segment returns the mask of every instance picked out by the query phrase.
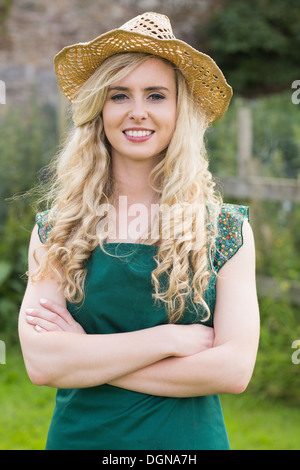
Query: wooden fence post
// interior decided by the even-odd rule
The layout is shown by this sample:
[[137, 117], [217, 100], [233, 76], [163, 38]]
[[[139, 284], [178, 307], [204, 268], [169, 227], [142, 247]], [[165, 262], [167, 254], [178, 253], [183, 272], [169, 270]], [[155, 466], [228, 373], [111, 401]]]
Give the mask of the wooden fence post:
[[251, 169], [252, 149], [252, 117], [250, 108], [242, 106], [238, 111], [238, 165], [237, 169], [238, 173], [237, 177], [243, 180], [248, 179]]

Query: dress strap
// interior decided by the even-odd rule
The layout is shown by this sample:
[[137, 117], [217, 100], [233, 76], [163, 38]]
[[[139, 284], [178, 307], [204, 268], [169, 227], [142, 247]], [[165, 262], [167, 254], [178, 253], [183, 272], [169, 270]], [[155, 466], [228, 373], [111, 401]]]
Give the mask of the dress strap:
[[218, 235], [216, 242], [216, 252], [214, 262], [214, 266], [217, 272], [221, 269], [224, 264], [235, 254], [243, 244], [242, 228], [244, 220], [249, 220], [249, 207], [247, 206], [228, 204], [224, 204], [219, 216]]
[[40, 212], [36, 214], [35, 220], [38, 226], [38, 233], [41, 243], [45, 244], [47, 242], [49, 234], [51, 230], [52, 226], [51, 226], [49, 214], [51, 212], [48, 210], [46, 211]]

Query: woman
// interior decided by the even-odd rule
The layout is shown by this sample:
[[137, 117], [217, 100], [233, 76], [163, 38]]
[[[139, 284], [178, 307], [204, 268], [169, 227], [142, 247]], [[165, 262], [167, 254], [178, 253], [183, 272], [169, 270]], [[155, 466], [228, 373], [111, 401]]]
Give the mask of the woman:
[[154, 13], [146, 13], [130, 21], [121, 27], [90, 42], [65, 48], [55, 59], [56, 72], [62, 89], [73, 105], [74, 127], [63, 150], [56, 161], [53, 182], [47, 191], [49, 210], [37, 214], [29, 250], [29, 281], [20, 312], [19, 331], [24, 358], [28, 373], [34, 384], [58, 387], [56, 404], [47, 440], [47, 449], [230, 449], [218, 396], [222, 393], [241, 393], [246, 387], [252, 374], [257, 350], [259, 324], [255, 280], [254, 244], [246, 207], [226, 205], [215, 192], [205, 153], [204, 138], [205, 128], [224, 114], [231, 98], [231, 89], [213, 60], [173, 37], [168, 18]]

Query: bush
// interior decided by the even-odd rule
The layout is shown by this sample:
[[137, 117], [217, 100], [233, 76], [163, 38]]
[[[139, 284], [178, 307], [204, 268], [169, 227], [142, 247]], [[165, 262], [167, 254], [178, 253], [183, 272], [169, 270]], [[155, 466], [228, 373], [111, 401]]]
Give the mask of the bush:
[[300, 364], [293, 364], [292, 359], [292, 355], [295, 350], [291, 348], [294, 340], [300, 340], [300, 326], [298, 312], [299, 308], [291, 305], [289, 301], [276, 301], [267, 298], [260, 300], [261, 326], [260, 343], [257, 360], [252, 380], [249, 386], [249, 392], [257, 396], [272, 398], [279, 398], [294, 404], [300, 405], [299, 387], [300, 375]]
[[298, 57], [300, 45], [299, 25], [300, 13], [298, 0], [290, 0], [288, 6], [281, 0], [226, 0], [223, 7], [219, 9], [210, 19], [206, 27], [202, 28], [199, 32], [207, 43], [208, 53], [212, 55], [235, 91], [243, 96], [251, 97], [281, 91], [290, 87], [292, 82], [299, 77], [299, 62]]
[[5, 340], [17, 341], [17, 321], [18, 313], [26, 285], [27, 255], [29, 239], [34, 223], [33, 197], [25, 193], [37, 184], [38, 172], [50, 159], [54, 153], [57, 143], [56, 121], [54, 109], [47, 105], [38, 105], [33, 97], [31, 105], [22, 113], [18, 110], [5, 108], [5, 113], [1, 118], [0, 151], [1, 156], [0, 187], [0, 198], [1, 202], [0, 209], [1, 222], [0, 231], [0, 314], [1, 336], [5, 335]]

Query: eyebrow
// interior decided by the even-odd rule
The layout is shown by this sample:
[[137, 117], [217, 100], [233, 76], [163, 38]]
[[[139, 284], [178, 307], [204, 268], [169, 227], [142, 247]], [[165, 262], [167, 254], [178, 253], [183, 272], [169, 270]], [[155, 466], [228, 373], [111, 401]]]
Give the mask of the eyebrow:
[[[155, 91], [164, 90], [169, 91], [169, 89], [163, 86], [154, 86], [152, 87], [148, 87], [143, 90], [146, 91]], [[113, 86], [108, 88], [108, 91], [113, 91], [117, 90], [122, 91], [130, 91], [130, 88], [121, 86]]]

